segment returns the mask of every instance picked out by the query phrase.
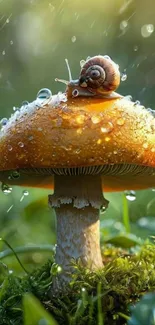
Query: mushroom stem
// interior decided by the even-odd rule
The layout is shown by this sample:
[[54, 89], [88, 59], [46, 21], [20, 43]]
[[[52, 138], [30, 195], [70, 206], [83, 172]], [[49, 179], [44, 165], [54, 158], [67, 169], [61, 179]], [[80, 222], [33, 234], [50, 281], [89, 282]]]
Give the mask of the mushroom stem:
[[103, 267], [100, 246], [100, 230], [99, 211], [102, 206], [107, 207], [108, 201], [104, 199], [102, 192], [101, 177], [98, 175], [62, 176], [56, 176], [55, 177], [54, 195], [49, 195], [49, 205], [55, 209], [57, 220], [57, 238], [56, 255], [55, 259], [57, 264], [61, 266], [63, 271], [59, 276], [59, 283], [64, 284], [68, 283], [71, 277], [67, 274], [74, 272], [71, 263], [72, 258], [80, 260], [83, 266], [87, 267], [92, 270]]

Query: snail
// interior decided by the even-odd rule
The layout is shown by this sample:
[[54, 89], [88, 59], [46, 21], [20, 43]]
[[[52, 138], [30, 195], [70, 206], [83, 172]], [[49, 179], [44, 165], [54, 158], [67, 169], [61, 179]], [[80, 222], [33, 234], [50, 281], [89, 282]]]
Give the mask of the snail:
[[90, 57], [85, 61], [81, 60], [81, 70], [80, 75], [78, 80], [73, 80], [72, 77], [70, 68], [67, 59], [65, 60], [66, 62], [69, 74], [69, 81], [58, 79], [55, 80], [65, 83], [67, 86], [67, 90], [66, 90], [68, 97], [77, 97], [81, 96], [86, 97], [96, 97], [103, 98], [101, 97], [108, 98], [112, 98], [123, 97], [115, 92], [118, 87], [120, 83], [120, 74], [118, 65], [113, 61], [112, 61], [110, 57], [106, 55], [105, 56], [97, 55], [99, 56]]

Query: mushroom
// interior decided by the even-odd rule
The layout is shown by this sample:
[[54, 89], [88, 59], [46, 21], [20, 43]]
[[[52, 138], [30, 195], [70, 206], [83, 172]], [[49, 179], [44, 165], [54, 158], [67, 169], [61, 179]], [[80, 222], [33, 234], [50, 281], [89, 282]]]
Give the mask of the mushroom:
[[[14, 113], [1, 129], [0, 134], [0, 180], [5, 183], [26, 186], [54, 189], [54, 194], [49, 196], [49, 206], [55, 209], [57, 220], [57, 241], [55, 261], [63, 268], [56, 286], [62, 287], [70, 281], [69, 273], [73, 271], [71, 261], [75, 259], [80, 261], [82, 265], [93, 270], [103, 267], [100, 245], [100, 229], [99, 214], [101, 207], [107, 208], [108, 202], [103, 195], [103, 191], [109, 191], [146, 188], [155, 186], [155, 119], [152, 111], [121, 96], [107, 96], [101, 98], [91, 97], [79, 97], [73, 98], [67, 95], [68, 93], [39, 97], [32, 103], [24, 105]], [[73, 83], [68, 86], [70, 90], [81, 86]]]

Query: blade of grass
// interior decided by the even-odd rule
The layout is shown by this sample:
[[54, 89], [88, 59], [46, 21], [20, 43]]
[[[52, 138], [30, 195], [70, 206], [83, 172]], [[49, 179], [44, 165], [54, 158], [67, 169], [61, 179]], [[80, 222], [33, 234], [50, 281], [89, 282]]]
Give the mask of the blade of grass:
[[129, 212], [128, 203], [125, 193], [123, 193], [123, 222], [125, 229], [127, 233], [130, 233], [130, 225]]

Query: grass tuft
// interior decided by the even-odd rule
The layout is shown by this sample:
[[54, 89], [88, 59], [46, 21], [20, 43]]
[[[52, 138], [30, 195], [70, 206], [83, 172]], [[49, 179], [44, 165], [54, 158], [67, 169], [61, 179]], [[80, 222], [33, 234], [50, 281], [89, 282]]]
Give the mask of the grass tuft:
[[49, 261], [40, 268], [21, 278], [17, 277], [12, 274], [7, 274], [1, 282], [0, 293], [0, 324], [11, 325], [22, 325], [24, 321], [23, 313], [22, 300], [26, 293], [31, 293], [38, 298], [48, 312], [52, 315], [59, 325], [122, 325], [126, 324], [130, 316], [130, 310], [129, 306], [136, 303], [146, 292], [150, 292], [155, 290], [155, 245], [150, 243], [146, 243], [136, 253], [131, 254], [127, 251], [116, 248], [108, 245], [103, 251], [103, 258], [105, 266], [101, 270], [93, 272], [83, 268], [78, 261], [73, 263], [75, 271], [72, 276], [72, 280], [67, 291], [56, 297], [49, 299], [48, 293], [54, 276], [51, 270], [52, 263]]

